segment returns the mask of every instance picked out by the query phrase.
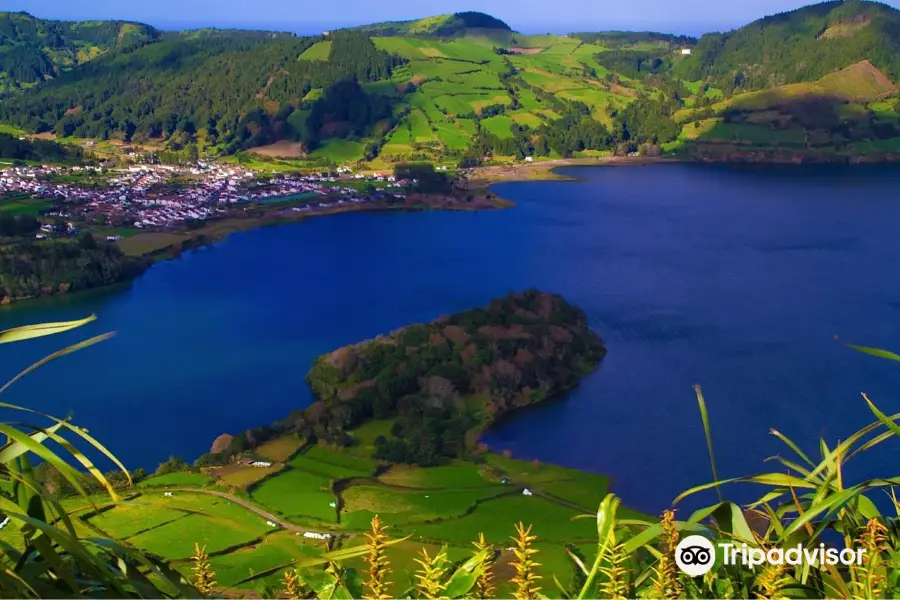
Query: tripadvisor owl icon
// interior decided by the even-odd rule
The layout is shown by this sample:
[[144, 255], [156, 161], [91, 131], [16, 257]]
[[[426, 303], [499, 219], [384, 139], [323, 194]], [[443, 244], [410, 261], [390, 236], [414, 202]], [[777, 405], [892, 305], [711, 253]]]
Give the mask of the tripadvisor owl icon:
[[713, 544], [705, 537], [698, 535], [692, 535], [682, 539], [676, 548], [675, 557], [676, 563], [681, 571], [692, 577], [703, 575], [712, 569], [715, 559], [715, 550]]

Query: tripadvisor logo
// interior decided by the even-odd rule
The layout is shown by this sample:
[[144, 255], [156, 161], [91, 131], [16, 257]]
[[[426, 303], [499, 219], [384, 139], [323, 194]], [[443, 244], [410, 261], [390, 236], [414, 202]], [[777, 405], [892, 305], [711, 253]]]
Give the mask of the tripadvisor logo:
[[705, 537], [697, 535], [691, 535], [680, 541], [676, 548], [675, 557], [676, 563], [681, 571], [692, 577], [703, 575], [712, 569], [715, 561], [715, 549], [712, 543]]
[[[806, 548], [800, 544], [790, 548], [774, 548], [767, 550], [751, 547], [746, 544], [720, 543], [717, 545], [724, 565], [741, 565], [753, 569], [764, 564], [781, 565], [826, 565], [833, 566], [839, 564], [847, 566], [862, 564], [865, 549], [846, 549], [827, 548], [822, 544], [813, 548]], [[713, 568], [716, 557], [716, 547], [708, 538], [698, 535], [691, 535], [680, 541], [676, 548], [675, 557], [676, 563], [681, 571], [692, 577], [703, 575]]]

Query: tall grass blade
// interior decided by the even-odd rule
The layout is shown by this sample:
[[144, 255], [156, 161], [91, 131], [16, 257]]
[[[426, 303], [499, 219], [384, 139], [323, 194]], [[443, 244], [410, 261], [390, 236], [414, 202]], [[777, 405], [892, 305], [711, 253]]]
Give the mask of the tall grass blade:
[[606, 559], [613, 538], [611, 534], [615, 525], [616, 513], [621, 502], [618, 497], [611, 493], [604, 498], [599, 507], [597, 513], [598, 551], [591, 569], [577, 598], [581, 600], [593, 589], [594, 583], [602, 562]]
[[[713, 479], [716, 483], [719, 481], [715, 460], [711, 431], [707, 408], [700, 384], [693, 386], [697, 397], [699, 407], [706, 440]], [[723, 496], [720, 486], [715, 485], [719, 502], [723, 502]]]
[[93, 321], [97, 318], [95, 314], [91, 314], [90, 316], [80, 320], [65, 322], [60, 322], [29, 325], [11, 329], [0, 332], [0, 344], [16, 342], [39, 337], [47, 336], [60, 333], [83, 326], [88, 323]]
[[893, 361], [900, 362], [900, 355], [895, 353], [875, 348], [850, 344], [845, 344], [846, 347], [869, 355]]
[[72, 353], [108, 339], [114, 336], [115, 332], [110, 332], [83, 341], [65, 348], [46, 357], [33, 364], [18, 374], [9, 381], [0, 389], [0, 393], [4, 392], [14, 383], [29, 373], [46, 364], [58, 358]]
[[871, 411], [876, 417], [883, 424], [896, 436], [900, 437], [900, 426], [897, 425], [892, 418], [890, 418], [877, 408], [875, 404], [868, 398], [867, 394], [863, 393], [862, 396]]

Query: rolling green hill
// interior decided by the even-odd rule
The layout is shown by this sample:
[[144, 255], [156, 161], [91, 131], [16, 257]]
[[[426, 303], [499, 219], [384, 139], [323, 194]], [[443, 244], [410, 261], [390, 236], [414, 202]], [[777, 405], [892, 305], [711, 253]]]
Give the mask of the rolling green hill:
[[685, 123], [680, 136], [669, 147], [696, 158], [713, 159], [740, 159], [740, 155], [749, 153], [752, 160], [789, 160], [808, 158], [824, 159], [841, 156], [860, 158], [866, 155], [892, 154], [900, 151], [900, 130], [898, 116], [897, 88], [887, 77], [866, 60], [811, 82], [795, 83], [738, 95], [704, 108], [681, 109], [673, 117]]
[[494, 17], [483, 13], [470, 11], [429, 17], [417, 20], [385, 22], [364, 26], [357, 29], [374, 36], [408, 36], [444, 38], [448, 38], [464, 36], [474, 30], [480, 30], [486, 33], [498, 34], [501, 38], [512, 31], [508, 24]]
[[784, 84], [815, 80], [829, 73], [866, 59], [895, 81], [900, 74], [900, 11], [884, 4], [862, 0], [834, 0], [763, 18], [733, 32], [708, 34], [701, 38], [690, 57], [675, 69], [676, 74], [687, 80], [708, 78], [718, 87], [728, 90], [755, 90]]
[[69, 22], [38, 19], [26, 13], [0, 12], [0, 91], [33, 85], [94, 58], [112, 49], [148, 42], [160, 38], [160, 33], [145, 24], [117, 21], [99, 21]]
[[705, 35], [700, 39], [660, 33], [614, 31], [560, 35], [522, 35], [492, 16], [470, 12], [340, 30], [309, 38], [266, 32], [202, 30], [149, 35], [138, 43], [120, 44], [69, 70], [61, 69], [0, 102], [0, 122], [32, 133], [52, 132], [59, 138], [117, 139], [184, 153], [218, 156], [249, 151], [299, 167], [362, 161], [377, 167], [394, 162], [417, 160], [473, 165], [483, 162], [580, 155], [682, 152], [700, 142], [733, 142], [734, 153], [798, 146], [807, 153], [884, 155], [892, 147], [900, 119], [891, 101], [900, 69], [900, 11], [874, 2], [848, 0], [818, 4], [765, 18], [731, 32]]

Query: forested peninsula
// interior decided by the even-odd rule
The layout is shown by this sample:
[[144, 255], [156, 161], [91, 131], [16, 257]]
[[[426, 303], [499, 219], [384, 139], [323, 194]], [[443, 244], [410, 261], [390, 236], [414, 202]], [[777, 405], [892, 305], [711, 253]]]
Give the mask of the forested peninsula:
[[431, 322], [406, 326], [389, 334], [338, 349], [319, 358], [306, 376], [317, 402], [272, 426], [253, 429], [230, 440], [230, 446], [199, 458], [197, 466], [228, 463], [230, 457], [292, 430], [303, 439], [339, 446], [355, 445], [353, 430], [372, 419], [391, 421], [388, 434], [377, 438], [373, 458], [388, 463], [405, 463], [427, 466], [441, 465], [454, 458], [474, 458], [479, 452], [478, 435], [498, 419], [523, 407], [562, 395], [595, 369], [607, 351], [600, 337], [590, 329], [584, 311], [555, 294], [531, 290], [492, 300], [487, 306], [437, 318]]

